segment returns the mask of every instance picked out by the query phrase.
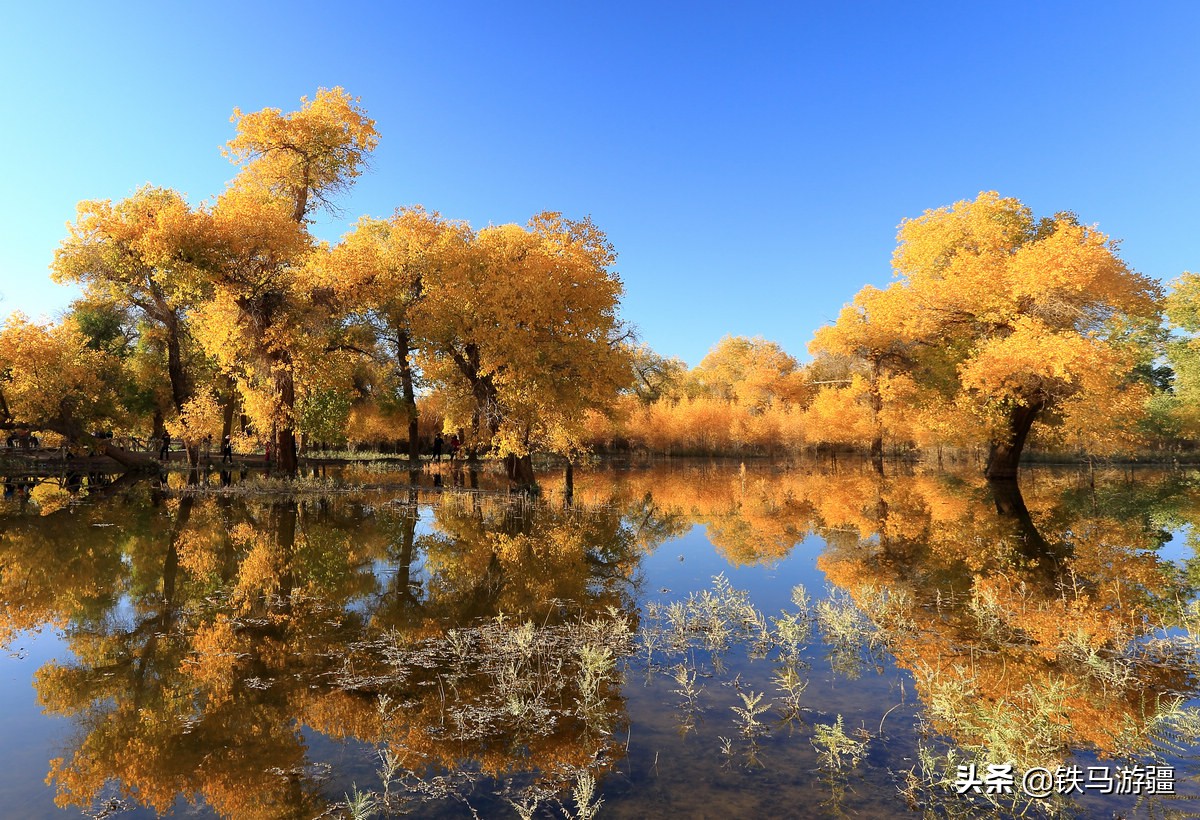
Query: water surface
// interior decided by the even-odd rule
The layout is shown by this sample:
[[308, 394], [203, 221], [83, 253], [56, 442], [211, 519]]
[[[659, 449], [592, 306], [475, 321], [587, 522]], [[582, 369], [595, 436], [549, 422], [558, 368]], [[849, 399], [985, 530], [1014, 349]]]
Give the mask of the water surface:
[[[643, 817], [980, 815], [1170, 816], [1197, 794], [1196, 637], [1194, 519], [1200, 512], [1197, 479], [1187, 473], [1030, 471], [1017, 489], [991, 487], [973, 475], [908, 469], [884, 476], [865, 466], [680, 464], [578, 471], [572, 498], [553, 475], [535, 502], [496, 492], [494, 478], [422, 473], [410, 489], [407, 473], [356, 467], [288, 493], [251, 475], [191, 488], [176, 474], [167, 482], [10, 482], [0, 512], [0, 802], [12, 816], [229, 817], [442, 816]], [[1176, 794], [1104, 794], [1097, 783], [1035, 801], [1020, 794], [957, 794], [958, 767], [991, 764], [1063, 772], [1171, 768]]]

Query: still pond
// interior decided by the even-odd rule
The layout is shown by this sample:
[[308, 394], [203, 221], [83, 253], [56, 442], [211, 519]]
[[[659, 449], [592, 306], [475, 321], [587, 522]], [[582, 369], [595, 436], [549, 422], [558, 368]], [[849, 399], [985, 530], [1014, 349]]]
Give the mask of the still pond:
[[172, 816], [242, 818], [390, 817], [1171, 817], [1188, 815], [1200, 794], [1199, 605], [1200, 476], [1187, 472], [1030, 470], [1016, 486], [993, 488], [971, 471], [735, 462], [593, 467], [577, 471], [569, 498], [559, 477], [546, 475], [538, 500], [507, 496], [485, 472], [473, 483], [443, 465], [414, 475], [386, 467], [351, 467], [289, 487], [258, 475], [209, 476], [196, 486], [175, 472], [163, 480], [7, 479], [0, 518], [0, 816], [27, 818]]

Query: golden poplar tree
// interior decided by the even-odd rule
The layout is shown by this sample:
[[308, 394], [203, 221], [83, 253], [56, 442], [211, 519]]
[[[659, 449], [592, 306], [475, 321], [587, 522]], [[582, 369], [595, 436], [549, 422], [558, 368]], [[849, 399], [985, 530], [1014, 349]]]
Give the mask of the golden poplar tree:
[[755, 411], [761, 411], [782, 403], [799, 402], [806, 390], [803, 376], [794, 357], [783, 350], [778, 343], [760, 338], [726, 336], [715, 345], [692, 373], [691, 377], [701, 391], [727, 401], [736, 402]]
[[120, 378], [120, 361], [108, 352], [92, 348], [72, 316], [57, 324], [43, 324], [32, 322], [18, 312], [11, 315], [0, 328], [0, 430], [51, 431], [72, 442], [91, 444], [127, 468], [142, 469], [154, 466], [150, 459], [115, 446], [111, 440], [94, 438], [90, 431], [97, 426], [110, 426], [124, 414], [116, 388]]
[[527, 228], [509, 224], [483, 229], [469, 239], [457, 264], [445, 264], [436, 280], [427, 282], [415, 323], [424, 347], [423, 368], [431, 384], [450, 394], [458, 411], [454, 420], [470, 430], [471, 445], [490, 448], [505, 460], [508, 477], [519, 486], [532, 487], [534, 480], [530, 456], [535, 447], [568, 454], [580, 447], [586, 410], [607, 407], [630, 381], [631, 368], [626, 340], [628, 335], [617, 314], [623, 284], [609, 268], [616, 254], [605, 236], [590, 220], [572, 221], [555, 212], [533, 216]]
[[[1140, 353], [1130, 340], [1137, 330], [1158, 324], [1161, 288], [1149, 278], [1130, 270], [1118, 256], [1116, 243], [1067, 212], [1039, 219], [1019, 201], [986, 191], [973, 200], [934, 210], [902, 223], [892, 264], [898, 280], [885, 291], [865, 290], [840, 318], [836, 327], [818, 335], [818, 344], [909, 370], [922, 387], [950, 396], [985, 422], [990, 441], [986, 475], [998, 479], [1014, 479], [1022, 450], [1034, 421], [1060, 423], [1105, 403], [1136, 409], [1149, 392], [1133, 375]], [[920, 366], [902, 365], [904, 352], [922, 357]]]
[[213, 210], [213, 237], [218, 249], [213, 272], [214, 300], [206, 308], [206, 344], [232, 371], [240, 368], [246, 404], [274, 436], [280, 469], [294, 475], [297, 469], [296, 406], [297, 345], [314, 342], [303, 319], [319, 315], [322, 310], [310, 311], [316, 296], [301, 271], [314, 244], [307, 229], [309, 215], [319, 206], [331, 207], [332, 197], [344, 191], [362, 171], [368, 154], [377, 145], [378, 133], [357, 100], [339, 88], [319, 90], [312, 100], [303, 99], [300, 110], [285, 114], [274, 108], [247, 114], [235, 109], [233, 119], [239, 133], [227, 144], [226, 155], [243, 167]]
[[428, 282], [435, 283], [449, 266], [459, 264], [472, 232], [465, 224], [448, 221], [419, 207], [400, 209], [388, 220], [363, 217], [323, 261], [320, 274], [322, 286], [333, 291], [341, 312], [347, 317], [348, 330], [365, 329], [370, 356], [387, 364], [399, 389], [399, 401], [407, 423], [409, 458], [415, 462], [419, 457], [418, 409], [416, 402], [417, 372], [415, 356], [423, 342], [414, 329]]
[[[90, 299], [131, 310], [154, 332], [141, 335], [161, 339], [170, 389], [171, 408], [176, 415], [184, 415], [195, 394], [197, 383], [186, 313], [205, 295], [205, 284], [195, 267], [205, 250], [194, 223], [203, 216], [191, 208], [180, 194], [172, 190], [144, 186], [129, 198], [114, 204], [109, 201], [81, 201], [76, 222], [68, 226], [69, 235], [55, 253], [52, 269], [55, 281], [83, 284]], [[191, 465], [198, 463], [197, 441], [189, 441], [186, 448]]]

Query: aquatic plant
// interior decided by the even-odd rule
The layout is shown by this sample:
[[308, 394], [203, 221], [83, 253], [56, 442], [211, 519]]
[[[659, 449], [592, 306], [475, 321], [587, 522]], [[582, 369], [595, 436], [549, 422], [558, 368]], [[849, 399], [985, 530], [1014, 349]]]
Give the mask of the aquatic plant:
[[852, 767], [857, 765], [865, 754], [867, 741], [853, 739], [845, 732], [843, 715], [838, 714], [833, 724], [815, 724], [812, 743], [818, 752], [822, 766], [831, 771], [839, 771], [847, 766]]
[[573, 818], [568, 813], [564, 811], [569, 820], [594, 820], [598, 815], [600, 807], [604, 801], [595, 795], [597, 782], [593, 774], [587, 771], [582, 771], [578, 773], [576, 785], [572, 792], [576, 807], [576, 811]]
[[355, 785], [352, 789], [352, 795], [346, 795], [346, 807], [349, 820], [369, 820], [375, 815], [379, 808], [378, 802], [374, 793], [370, 791], [360, 791]]
[[769, 705], [760, 705], [763, 697], [763, 693], [745, 692], [738, 692], [744, 705], [731, 707], [737, 717], [741, 734], [748, 738], [766, 734], [767, 728], [757, 719], [770, 709]]
[[776, 671], [772, 679], [776, 687], [783, 695], [778, 701], [782, 718], [785, 723], [790, 723], [798, 719], [801, 711], [800, 699], [808, 685], [808, 680], [801, 677], [795, 667], [788, 665]]

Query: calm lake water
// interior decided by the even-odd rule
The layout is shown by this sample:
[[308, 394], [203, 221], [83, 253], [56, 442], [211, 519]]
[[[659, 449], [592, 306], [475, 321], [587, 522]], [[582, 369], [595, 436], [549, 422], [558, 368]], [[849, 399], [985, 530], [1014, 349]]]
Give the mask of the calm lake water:
[[411, 489], [406, 472], [351, 467], [285, 496], [253, 474], [190, 488], [179, 474], [160, 482], [6, 484], [0, 523], [0, 817], [48, 817], [615, 817], [1185, 816], [1200, 793], [1196, 524], [1200, 522], [1200, 477], [1192, 473], [1028, 471], [1016, 488], [993, 488], [972, 473], [844, 466], [688, 464], [578, 470], [570, 500], [559, 476], [545, 476], [543, 498], [533, 503], [496, 492], [494, 480], [425, 471]]

